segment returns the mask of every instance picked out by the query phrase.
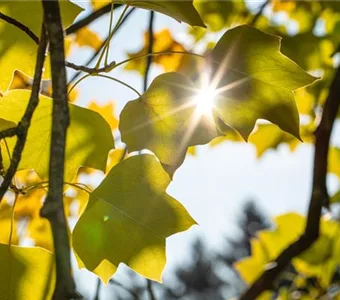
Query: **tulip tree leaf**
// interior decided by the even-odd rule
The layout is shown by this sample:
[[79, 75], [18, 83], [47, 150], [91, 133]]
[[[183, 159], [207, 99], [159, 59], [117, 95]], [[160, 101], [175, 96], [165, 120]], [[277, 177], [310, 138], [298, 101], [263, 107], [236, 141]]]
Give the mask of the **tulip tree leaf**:
[[166, 262], [165, 251], [165, 241], [167, 237], [191, 227], [195, 222], [179, 202], [166, 193], [166, 189], [170, 182], [170, 178], [154, 155], [145, 154], [131, 157], [113, 167], [99, 187], [91, 193], [89, 201], [85, 211], [76, 225], [73, 234], [73, 245], [78, 257], [79, 264], [94, 272], [106, 282], [113, 274], [120, 263], [124, 263], [137, 272], [144, 276], [153, 280], [161, 281], [161, 275]]
[[[70, 115], [70, 125], [68, 129], [66, 147], [65, 176], [65, 181], [71, 181], [77, 171], [78, 167], [82, 165], [105, 171], [108, 153], [114, 146], [113, 138], [110, 127], [104, 119], [97, 113], [88, 109], [82, 108], [69, 103]], [[28, 136], [19, 166], [19, 169], [34, 169], [42, 179], [46, 179], [48, 175], [49, 156], [51, 129], [51, 125], [52, 99], [44, 96], [40, 96], [40, 102], [33, 116], [32, 122], [28, 132]], [[0, 118], [16, 123], [20, 121], [23, 115], [30, 96], [30, 92], [26, 90], [13, 90], [0, 97]], [[16, 139], [12, 138], [7, 139], [10, 150], [13, 149]], [[5, 167], [9, 165], [8, 156], [3, 154]]]
[[[151, 10], [164, 14], [175, 19], [180, 22], [184, 22], [192, 26], [206, 27], [197, 11], [194, 6], [192, 0], [180, 1], [175, 1], [171, 0], [165, 1], [143, 0], [134, 0], [128, 1], [122, 0], [118, 0], [114, 2], [117, 3], [128, 4], [131, 6], [144, 9]], [[102, 3], [104, 1], [92, 0], [94, 3], [98, 2]], [[106, 2], [110, 4], [111, 0], [104, 0]]]
[[1, 266], [0, 271], [0, 276], [1, 280], [0, 291], [1, 299], [8, 300], [35, 299], [51, 299], [54, 288], [55, 280], [54, 255], [50, 252], [42, 248], [22, 247], [12, 245], [10, 249], [8, 245], [0, 244], [0, 262]]
[[316, 78], [308, 74], [295, 63], [280, 52], [280, 38], [276, 36], [267, 34], [245, 24], [230, 30], [224, 34], [210, 54], [210, 59], [215, 76], [218, 82], [219, 94], [216, 98], [215, 105], [216, 114], [229, 126], [239, 131], [246, 140], [258, 119], [265, 119], [277, 125], [283, 130], [299, 138], [299, 117], [293, 93], [296, 89], [312, 84]]
[[130, 152], [145, 149], [153, 151], [171, 175], [182, 163], [189, 146], [206, 144], [219, 135], [212, 117], [199, 113], [193, 99], [195, 86], [185, 75], [173, 72], [161, 75], [156, 78], [145, 93], [138, 99], [128, 102], [121, 113], [119, 126], [122, 137], [122, 141], [126, 143]]
[[[13, 25], [8, 23], [4, 20], [0, 20], [0, 30], [1, 34], [0, 47], [0, 68], [1, 72], [0, 81], [0, 91], [6, 91], [10, 84], [15, 70], [19, 70], [28, 76], [33, 77], [35, 66], [37, 47], [36, 43], [24, 32]], [[18, 21], [29, 28], [38, 38], [40, 36], [43, 15], [42, 6], [39, 1], [26, 1], [12, 0], [10, 1], [0, 1], [0, 12]], [[82, 9], [76, 5], [68, 1], [60, 1], [61, 14], [63, 22], [65, 28], [72, 24], [76, 16], [80, 13]], [[45, 65], [44, 79], [50, 79], [50, 64], [48, 60]]]

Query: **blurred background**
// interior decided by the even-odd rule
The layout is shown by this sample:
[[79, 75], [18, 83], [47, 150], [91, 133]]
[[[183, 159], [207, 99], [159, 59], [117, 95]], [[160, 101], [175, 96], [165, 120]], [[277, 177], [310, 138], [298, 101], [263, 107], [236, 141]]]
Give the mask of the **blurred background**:
[[[169, 17], [156, 13], [154, 17], [154, 51], [188, 51], [203, 54], [211, 49], [226, 30], [241, 24], [251, 24], [264, 31], [282, 36], [282, 52], [294, 60], [307, 71], [324, 78], [317, 84], [297, 92], [296, 97], [301, 119], [303, 144], [287, 134], [281, 134], [273, 124], [261, 123], [255, 128], [249, 143], [245, 143], [235, 134], [222, 139], [214, 140], [211, 144], [190, 149], [184, 163], [177, 171], [167, 192], [182, 203], [198, 223], [189, 230], [167, 239], [167, 264], [163, 276], [163, 284], [149, 281], [121, 265], [108, 285], [103, 285], [97, 277], [84, 269], [79, 270], [74, 259], [74, 272], [78, 288], [85, 299], [151, 299], [213, 300], [226, 299], [239, 296], [246, 286], [240, 275], [233, 267], [235, 262], [252, 254], [250, 241], [259, 230], [273, 227], [273, 217], [288, 212], [306, 213], [311, 187], [313, 151], [313, 131], [318, 120], [318, 113], [327, 93], [335, 68], [339, 63], [340, 25], [340, 4], [336, 1], [193, 1], [208, 28], [204, 30], [179, 23]], [[117, 127], [119, 114], [127, 102], [136, 98], [132, 91], [110, 80], [92, 76], [80, 81], [71, 94], [71, 99], [75, 104], [96, 110], [102, 114], [110, 124], [116, 139], [117, 149], [110, 154], [109, 163], [111, 167], [125, 155]], [[135, 9], [130, 13], [111, 41], [109, 60], [121, 61], [127, 58], [147, 53], [150, 11]], [[111, 13], [106, 13], [83, 29], [68, 37], [72, 43], [68, 50], [68, 61], [84, 66], [92, 58], [88, 65], [93, 67], [98, 59], [97, 53], [107, 38]], [[199, 59], [189, 58], [182, 55], [155, 57], [148, 76], [148, 85], [157, 74], [170, 71], [190, 70], [194, 73], [200, 70]], [[145, 78], [146, 60], [137, 60], [114, 70], [109, 75], [127, 82], [142, 94]], [[74, 225], [79, 216], [79, 209], [87, 202], [71, 188], [66, 192], [70, 200], [69, 222]], [[85, 18], [94, 11], [107, 5], [108, 1], [72, 0], [85, 10], [77, 17], [76, 22]], [[104, 176], [101, 172], [81, 169], [78, 176], [80, 181], [94, 188], [100, 183]], [[329, 175], [329, 189], [331, 196], [339, 190], [340, 168], [338, 163]], [[340, 145], [339, 124], [336, 125], [332, 138], [332, 145], [336, 150]], [[30, 234], [21, 239], [20, 244], [29, 245], [39, 245]], [[75, 83], [82, 75], [69, 70], [69, 83]], [[113, 16], [116, 21], [122, 11], [122, 7], [115, 9]], [[340, 159], [337, 155], [334, 160]]]

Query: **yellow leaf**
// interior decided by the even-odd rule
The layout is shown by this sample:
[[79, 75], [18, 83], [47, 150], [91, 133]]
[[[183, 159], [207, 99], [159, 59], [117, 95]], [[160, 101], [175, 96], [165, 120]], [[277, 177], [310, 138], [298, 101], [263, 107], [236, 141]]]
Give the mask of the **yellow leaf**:
[[27, 236], [34, 240], [34, 245], [37, 246], [41, 247], [48, 250], [52, 252], [54, 252], [53, 240], [51, 228], [50, 224], [48, 220], [43, 218], [35, 218], [31, 220], [30, 220], [27, 227]]
[[340, 148], [335, 147], [331, 147], [329, 152], [328, 163], [328, 172], [332, 173], [338, 176], [339, 179], [340, 177]]
[[[11, 222], [12, 218], [13, 206], [8, 204], [5, 199], [1, 202], [0, 207], [0, 229], [1, 227], [0, 234], [0, 243], [4, 244], [8, 244], [9, 242], [10, 233], [11, 229]], [[18, 244], [19, 242], [17, 231], [17, 222], [14, 218], [13, 223], [13, 225], [11, 241], [12, 244]]]
[[[98, 188], [91, 193], [90, 199], [85, 211], [77, 223], [73, 233], [73, 245], [78, 257], [81, 266], [85, 265], [88, 270], [94, 272], [106, 282], [113, 274], [120, 263], [124, 263], [137, 272], [150, 279], [160, 281], [166, 260], [165, 253], [165, 242], [166, 238], [176, 233], [189, 229], [195, 222], [180, 203], [166, 193], [166, 189], [170, 182], [170, 178], [154, 155], [137, 155], [129, 158], [112, 168]], [[104, 259], [110, 263], [103, 263]]]
[[108, 162], [106, 169], [106, 173], [108, 173], [112, 168], [113, 167], [119, 163], [125, 158], [126, 154], [126, 150], [121, 148], [120, 149], [116, 149], [112, 151], [109, 153]]
[[87, 46], [95, 50], [98, 50], [101, 46], [103, 42], [101, 38], [93, 31], [87, 27], [83, 27], [75, 33], [75, 42], [80, 46]]
[[[192, 71], [196, 65], [196, 59], [189, 55], [180, 54], [179, 52], [175, 54], [159, 55], [153, 57], [153, 62], [163, 67], [165, 72], [172, 72], [188, 70]], [[171, 33], [168, 29], [164, 29], [160, 31], [155, 33], [154, 38], [153, 48], [153, 52], [174, 52], [172, 51], [183, 52], [187, 50], [184, 47], [176, 41], [174, 39]], [[140, 74], [144, 74], [146, 66], [146, 60], [142, 58], [133, 60], [126, 64], [125, 69], [128, 70], [137, 70]], [[128, 58], [133, 58], [139, 56], [148, 54], [149, 40], [149, 34], [147, 31], [144, 36], [144, 46], [139, 51], [132, 53], [128, 53]]]
[[8, 245], [0, 244], [0, 279], [1, 277], [0, 291], [1, 299], [8, 300], [26, 300], [51, 299], [55, 283], [55, 272], [54, 255], [50, 252], [41, 248], [12, 246], [9, 249]]
[[[35, 66], [37, 46], [35, 42], [25, 33], [16, 27], [0, 19], [0, 30], [1, 34], [0, 47], [0, 68], [1, 72], [0, 83], [0, 92], [6, 91], [9, 87], [14, 71], [19, 70], [28, 76], [33, 77]], [[42, 7], [41, 3], [36, 1], [23, 1], [14, 0], [10, 1], [0, 1], [0, 12], [19, 21], [26, 26], [39, 37], [40, 33], [43, 16]], [[69, 26], [82, 9], [76, 5], [68, 1], [61, 1], [60, 4], [62, 18], [64, 27]], [[50, 64], [48, 58], [45, 67], [45, 71], [43, 75], [44, 79], [50, 78]]]
[[273, 4], [273, 11], [276, 12], [284, 10], [285, 11], [289, 11], [287, 12], [293, 11], [296, 7], [296, 1], [286, 0], [274, 0], [272, 6]]
[[98, 105], [96, 102], [92, 101], [89, 106], [89, 110], [90, 109], [99, 113], [107, 122], [110, 126], [112, 130], [117, 129], [118, 127], [118, 119], [114, 116], [115, 107], [113, 102], [110, 102], [102, 106]]
[[20, 89], [31, 89], [31, 85], [32, 81], [29, 77], [17, 70], [14, 72], [13, 79], [10, 85], [9, 90]]

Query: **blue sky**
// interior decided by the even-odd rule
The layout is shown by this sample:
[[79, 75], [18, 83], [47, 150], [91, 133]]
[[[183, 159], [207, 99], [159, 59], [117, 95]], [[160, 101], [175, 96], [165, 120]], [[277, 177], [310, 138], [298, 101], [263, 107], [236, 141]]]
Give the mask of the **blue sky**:
[[[168, 264], [164, 273], [165, 282], [171, 273], [171, 269], [189, 255], [188, 249], [193, 237], [200, 236], [204, 238], [212, 249], [217, 249], [222, 245], [225, 234], [234, 235], [234, 225], [242, 204], [247, 199], [254, 198], [262, 209], [272, 216], [290, 211], [305, 213], [308, 203], [311, 184], [313, 151], [311, 145], [301, 144], [293, 154], [286, 146], [280, 146], [277, 151], [270, 150], [260, 159], [256, 158], [255, 148], [251, 144], [226, 142], [216, 147], [200, 146], [196, 157], [188, 156], [182, 166], [176, 173], [173, 181], [167, 191], [171, 195], [182, 202], [200, 226], [195, 226], [187, 232], [173, 236], [167, 240], [167, 250]], [[134, 93], [122, 86], [101, 78], [89, 78], [81, 83], [78, 87], [80, 91], [80, 104], [84, 105], [93, 100], [103, 104], [113, 100], [117, 104], [117, 115], [127, 102], [136, 98]], [[117, 61], [124, 60], [126, 51], [134, 51], [140, 48], [144, 32], [147, 28], [148, 11], [138, 10], [124, 27], [112, 40], [110, 58]], [[165, 27], [170, 28], [175, 37], [182, 41], [188, 42], [186, 34], [187, 26], [179, 23], [167, 17], [157, 14], [155, 28], [159, 30]], [[111, 75], [130, 84], [141, 91], [142, 87], [142, 78], [134, 72], [125, 72], [121, 69], [113, 71]], [[91, 50], [82, 48], [74, 50], [69, 60], [81, 64], [92, 54]], [[91, 281], [87, 271], [76, 272], [78, 280], [86, 282], [85, 293], [93, 293], [95, 281]], [[109, 18], [105, 17], [90, 26], [103, 37], [107, 35]], [[340, 185], [334, 177], [330, 177], [330, 183], [331, 191], [335, 191]], [[150, 78], [156, 76], [161, 70], [153, 67]], [[122, 278], [123, 273], [120, 269], [116, 275], [117, 279]], [[85, 7], [84, 1], [75, 1]], [[217, 39], [218, 35], [210, 37]]]

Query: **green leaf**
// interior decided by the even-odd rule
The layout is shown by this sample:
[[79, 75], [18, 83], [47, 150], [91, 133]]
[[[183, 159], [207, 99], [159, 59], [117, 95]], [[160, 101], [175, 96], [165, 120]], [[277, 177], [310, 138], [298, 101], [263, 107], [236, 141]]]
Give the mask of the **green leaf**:
[[280, 52], [280, 38], [260, 31], [250, 26], [245, 25], [229, 30], [224, 34], [210, 54], [211, 63], [215, 74], [213, 80], [217, 81], [217, 87], [221, 88], [215, 102], [215, 109], [218, 116], [229, 126], [239, 131], [246, 140], [258, 119], [265, 119], [277, 125], [283, 130], [299, 138], [299, 117], [294, 98], [293, 90], [309, 85], [317, 79], [309, 74]]
[[[10, 84], [14, 71], [19, 70], [28, 76], [33, 77], [35, 66], [37, 46], [33, 40], [25, 33], [16, 27], [0, 19], [0, 30], [1, 34], [0, 47], [0, 68], [1, 72], [0, 81], [0, 91], [6, 91]], [[0, 12], [15, 19], [29, 28], [36, 36], [40, 37], [43, 13], [40, 1], [25, 1], [14, 0], [10, 1], [0, 1]], [[61, 12], [64, 28], [68, 27], [74, 20], [76, 16], [80, 13], [82, 9], [76, 5], [68, 1], [60, 1]], [[44, 79], [50, 79], [50, 63], [48, 59], [45, 65]]]
[[[192, 26], [206, 27], [197, 11], [194, 6], [192, 0], [184, 1], [172, 1], [174, 0], [166, 1], [159, 1], [147, 0], [143, 1], [137, 0], [135, 1], [128, 1], [129, 6], [131, 6], [155, 11], [164, 14], [173, 18], [180, 22], [184, 22]], [[126, 4], [126, 0], [117, 0], [116, 3]]]
[[340, 203], [340, 190], [336, 192], [330, 199], [330, 203]]
[[73, 245], [79, 259], [80, 266], [84, 266], [89, 270], [95, 272], [106, 283], [113, 274], [120, 263], [124, 263], [137, 272], [144, 276], [153, 280], [161, 281], [161, 275], [166, 262], [165, 251], [165, 242], [166, 238], [178, 232], [186, 230], [196, 223], [180, 203], [165, 192], [170, 182], [170, 178], [153, 155], [139, 155], [130, 157], [112, 168], [108, 175], [96, 190], [92, 192], [87, 208], [76, 225], [73, 234]]
[[[66, 150], [65, 173], [65, 181], [71, 181], [77, 171], [78, 167], [82, 165], [105, 171], [108, 153], [114, 146], [113, 138], [110, 127], [104, 119], [97, 113], [91, 110], [79, 107], [69, 103], [70, 115], [70, 125], [68, 129]], [[29, 129], [26, 143], [18, 169], [34, 169], [42, 179], [47, 179], [48, 173], [51, 126], [52, 99], [44, 96], [40, 96], [40, 102], [34, 114], [31, 125]], [[21, 120], [28, 102], [30, 96], [30, 92], [26, 90], [13, 90], [0, 97], [0, 117], [12, 122], [17, 123]], [[16, 139], [12, 138], [7, 139], [10, 150], [13, 149]], [[3, 153], [5, 167], [9, 166], [8, 156]]]
[[[240, 14], [245, 19], [247, 16], [249, 14], [243, 1], [223, 1], [205, 0], [195, 1], [195, 5], [200, 15], [204, 22], [208, 27], [209, 30], [215, 32], [221, 31], [223, 28], [227, 28], [240, 21]], [[200, 32], [200, 30], [194, 29], [189, 31], [190, 33], [197, 36], [197, 31]]]
[[11, 246], [0, 244], [0, 276], [1, 280], [0, 291], [1, 299], [6, 300], [39, 299], [51, 299], [54, 288], [55, 280], [54, 254], [42, 248]]
[[195, 87], [191, 81], [185, 75], [178, 73], [165, 73], [156, 78], [142, 97], [127, 103], [121, 114], [119, 127], [122, 137], [122, 141], [126, 143], [130, 152], [144, 149], [148, 149], [155, 153], [167, 170], [171, 175], [181, 165], [184, 160], [188, 147], [195, 145], [206, 144], [219, 135], [212, 117], [198, 112], [196, 104], [193, 100]]

